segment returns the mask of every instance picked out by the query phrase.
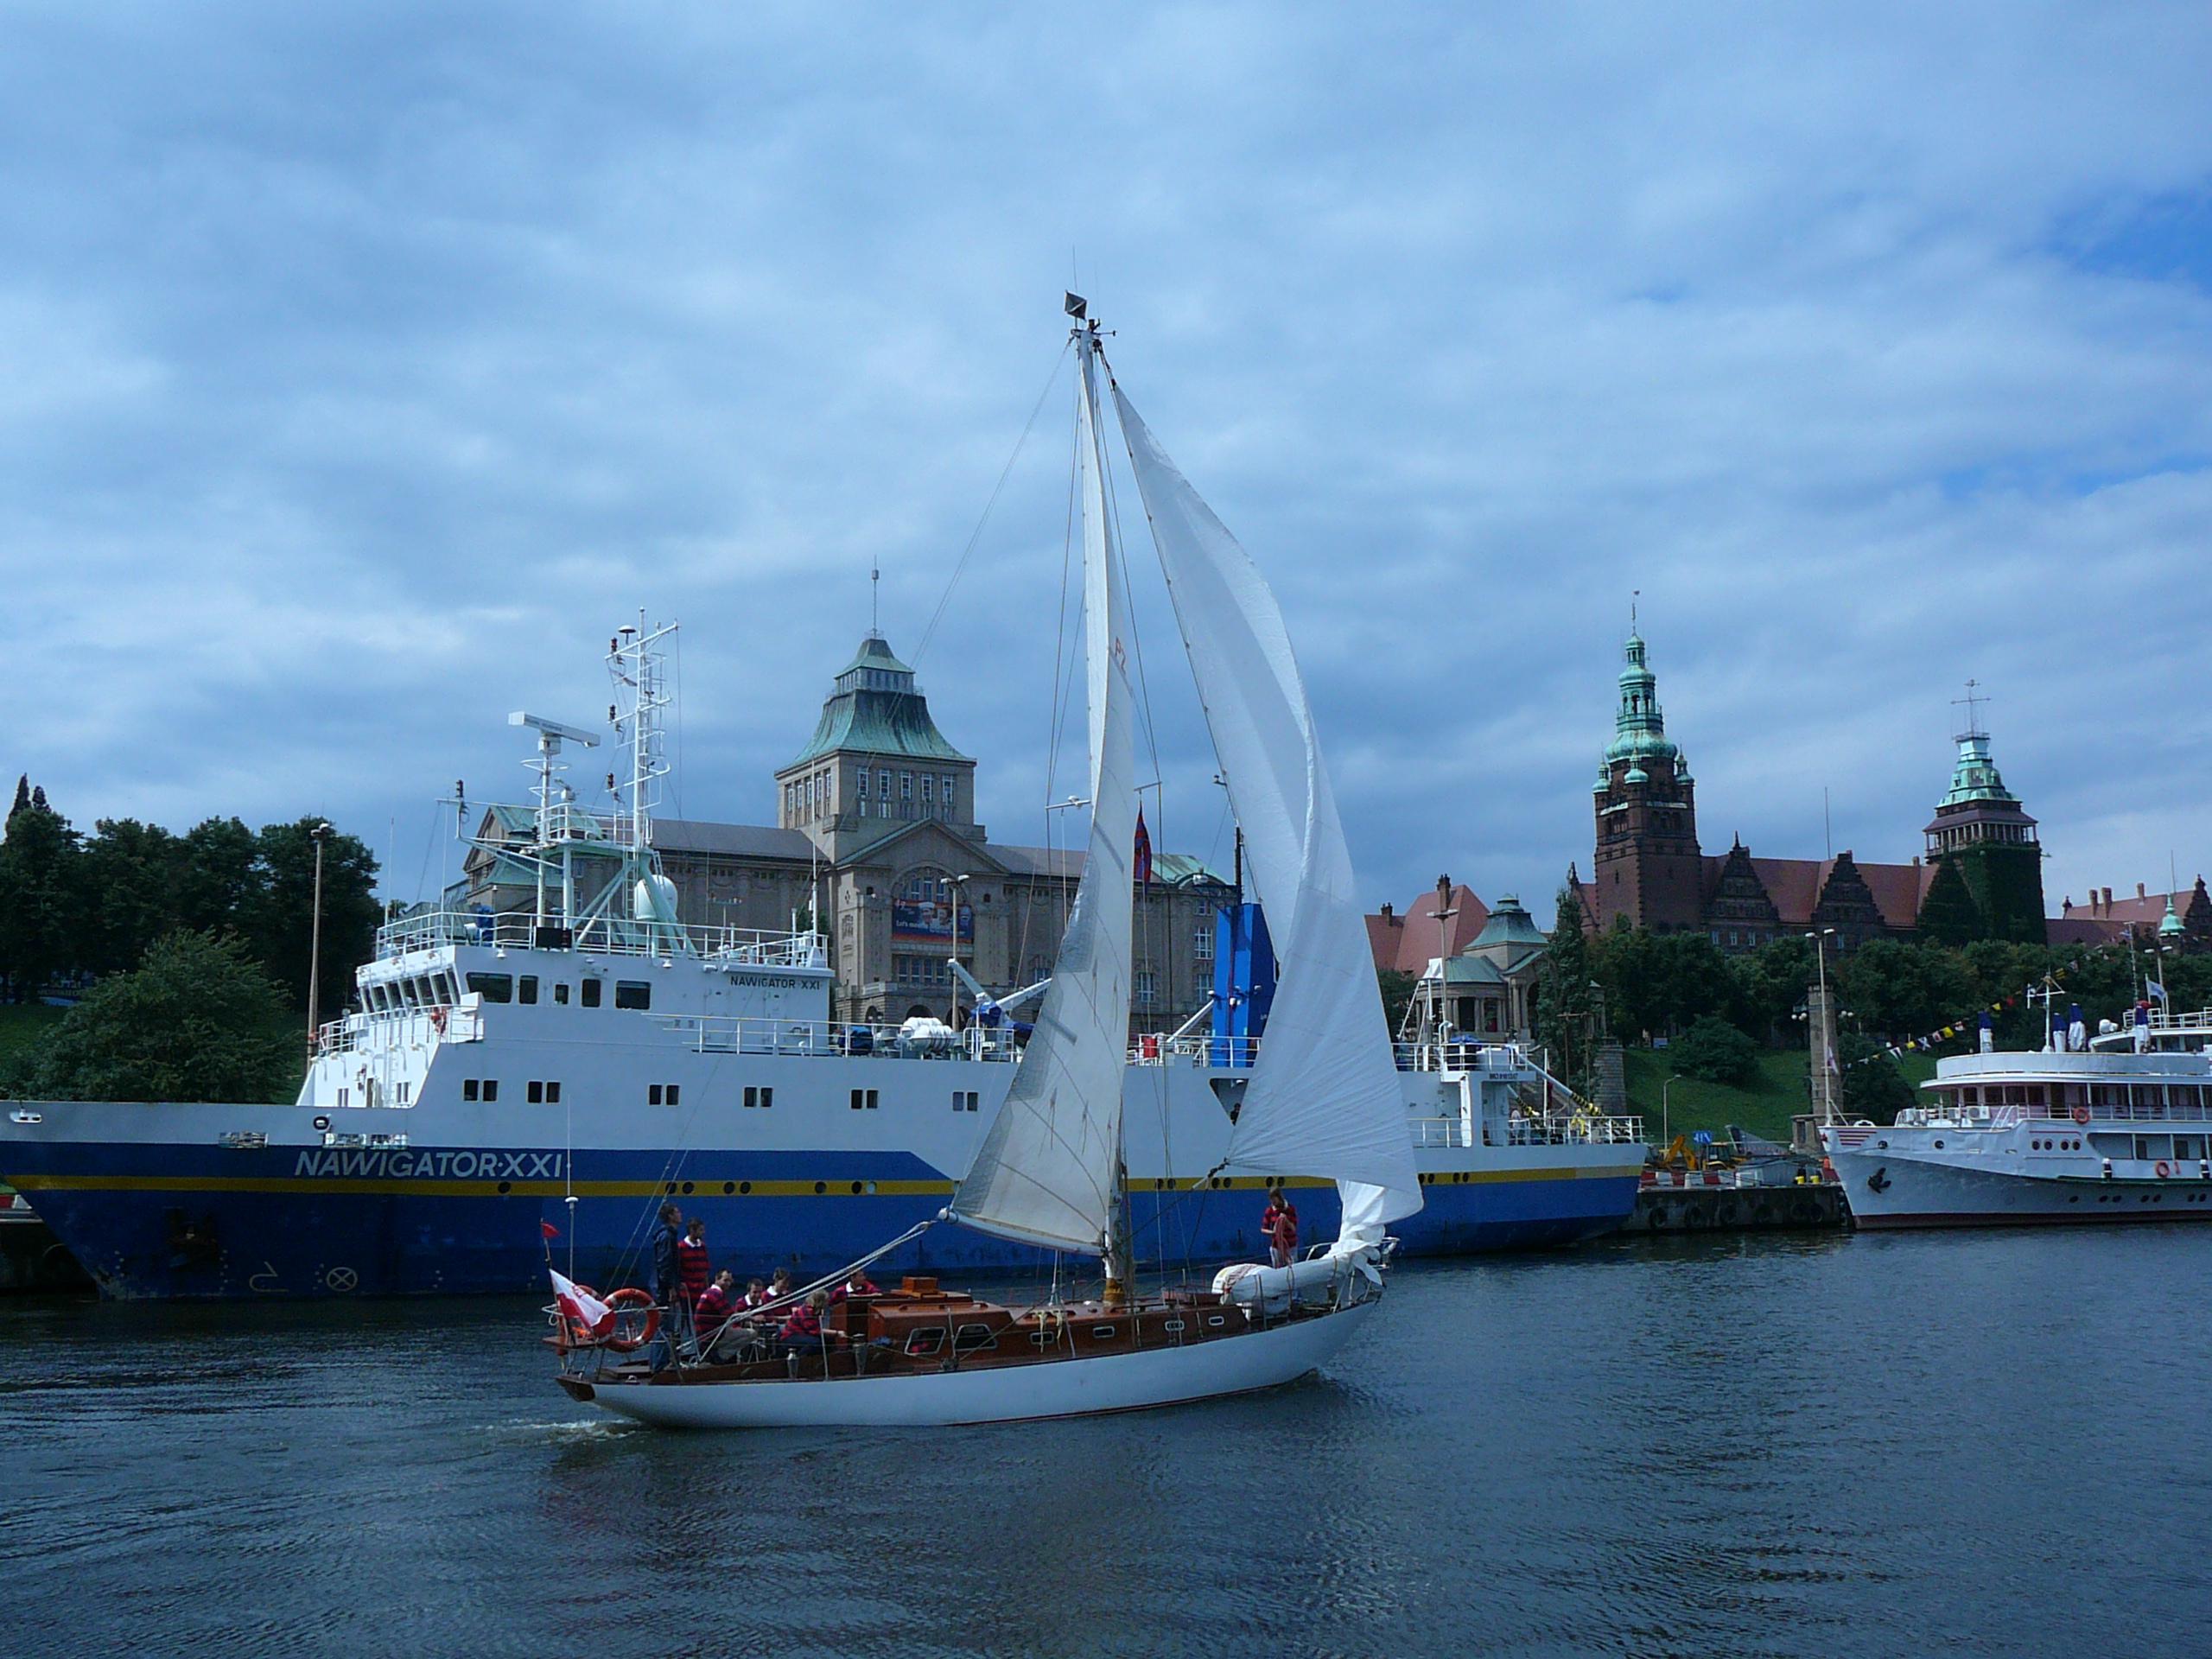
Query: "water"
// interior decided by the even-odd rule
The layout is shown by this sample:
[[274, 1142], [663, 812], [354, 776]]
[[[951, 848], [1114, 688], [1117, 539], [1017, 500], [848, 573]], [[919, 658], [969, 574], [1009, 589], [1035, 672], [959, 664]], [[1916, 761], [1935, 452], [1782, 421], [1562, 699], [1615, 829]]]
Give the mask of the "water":
[[200, 1308], [0, 1303], [0, 1593], [29, 1653], [642, 1654], [1590, 1655], [2202, 1654], [2212, 1650], [2207, 1516], [2212, 1513], [2212, 1336], [2202, 1311], [2212, 1229], [1669, 1241], [1401, 1269], [1385, 1312], [1324, 1379], [1257, 1398], [1103, 1421], [962, 1431], [677, 1437], [618, 1425], [554, 1391], [527, 1304]]

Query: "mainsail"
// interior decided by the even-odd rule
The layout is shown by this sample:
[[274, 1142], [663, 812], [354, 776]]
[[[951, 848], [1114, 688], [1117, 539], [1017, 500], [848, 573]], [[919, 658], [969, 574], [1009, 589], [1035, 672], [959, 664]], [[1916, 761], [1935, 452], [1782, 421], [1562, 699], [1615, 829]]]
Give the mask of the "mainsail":
[[1422, 1207], [1404, 1106], [1363, 920], [1354, 896], [1350, 858], [1305, 690], [1279, 606], [1252, 561], [1166, 455], [1116, 383], [1117, 412], [1236, 816], [1246, 836], [1246, 868], [1279, 953], [1280, 983], [1230, 1141], [1228, 1160], [1240, 1167], [1292, 1171], [1335, 1178], [1344, 1199], [1341, 1246], [1379, 1243], [1382, 1224]]
[[995, 1235], [1058, 1249], [1106, 1255], [1117, 1227], [1122, 1084], [1128, 1046], [1132, 926], [1130, 863], [1136, 813], [1122, 586], [1103, 499], [1104, 471], [1094, 369], [1095, 340], [1087, 332], [1078, 339], [1078, 453], [1083, 505], [1091, 815], [1087, 857], [1052, 977], [1007, 1099], [950, 1206], [955, 1219]]

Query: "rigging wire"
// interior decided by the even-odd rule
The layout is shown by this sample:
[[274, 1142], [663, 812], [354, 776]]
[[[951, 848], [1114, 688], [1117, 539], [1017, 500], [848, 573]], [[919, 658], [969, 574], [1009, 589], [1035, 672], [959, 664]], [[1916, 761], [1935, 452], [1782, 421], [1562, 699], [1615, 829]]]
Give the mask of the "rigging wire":
[[912, 661], [918, 667], [945, 613], [953, 593], [967, 567], [1040, 412], [1058, 378], [1061, 362], [1066, 358], [1072, 336], [1054, 360], [1051, 372], [961, 554], [914, 651]]

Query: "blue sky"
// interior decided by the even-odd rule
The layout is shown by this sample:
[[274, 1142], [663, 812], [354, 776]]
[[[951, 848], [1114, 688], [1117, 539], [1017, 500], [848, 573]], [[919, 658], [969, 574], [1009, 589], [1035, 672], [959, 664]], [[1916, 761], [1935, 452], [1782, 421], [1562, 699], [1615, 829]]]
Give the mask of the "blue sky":
[[[1983, 682], [2000, 766], [2045, 826], [2050, 899], [2208, 867], [2204, 591], [2212, 515], [2212, 15], [2199, 6], [1559, 7], [1391, 11], [1320, 5], [918, 13], [711, 5], [319, 8], [13, 5], [0, 65], [0, 553], [7, 598], [5, 771], [29, 771], [73, 817], [331, 815], [385, 850], [403, 896], [440, 871], [430, 800], [462, 776], [477, 796], [521, 791], [509, 709], [589, 720], [607, 702], [598, 651], [638, 607], [683, 621], [683, 810], [766, 822], [772, 784], [866, 623], [870, 561], [881, 561], [886, 631], [918, 665], [947, 734], [981, 760], [983, 815], [997, 839], [1039, 839], [1068, 474], [1065, 367], [949, 601], [946, 587], [1058, 354], [1071, 270], [1111, 327], [1121, 378], [1157, 433], [1278, 583], [1316, 696], [1369, 900], [1405, 899], [1439, 874], [1538, 899], [1591, 845], [1589, 792], [1635, 588], [1672, 731], [1694, 763], [1706, 845], [1817, 855], [1827, 789], [1838, 849], [1904, 859], [1946, 780], [1960, 683]], [[1160, 757], [1160, 844], [1225, 857], [1210, 761], [1157, 598], [1139, 601]]]

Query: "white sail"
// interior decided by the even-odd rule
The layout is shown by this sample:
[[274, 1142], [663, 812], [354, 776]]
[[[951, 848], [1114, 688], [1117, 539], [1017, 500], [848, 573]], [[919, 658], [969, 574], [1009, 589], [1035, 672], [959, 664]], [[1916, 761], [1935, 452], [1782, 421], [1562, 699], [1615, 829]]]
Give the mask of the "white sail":
[[1104, 1255], [1116, 1227], [1123, 1073], [1127, 1058], [1132, 927], [1131, 876], [1135, 810], [1122, 588], [1103, 501], [1103, 458], [1099, 442], [1092, 340], [1079, 340], [1078, 463], [1082, 476], [1091, 801], [1089, 853], [1052, 981], [1004, 1105], [951, 1202], [953, 1217], [985, 1232], [1055, 1249]]
[[1236, 818], [1245, 833], [1247, 870], [1278, 952], [1280, 982], [1230, 1142], [1229, 1160], [1241, 1167], [1331, 1176], [1339, 1184], [1345, 1212], [1339, 1245], [1378, 1244], [1382, 1224], [1420, 1210], [1422, 1201], [1403, 1102], [1341, 823], [1280, 607], [1253, 562], [1174, 466], [1116, 384], [1118, 414]]

